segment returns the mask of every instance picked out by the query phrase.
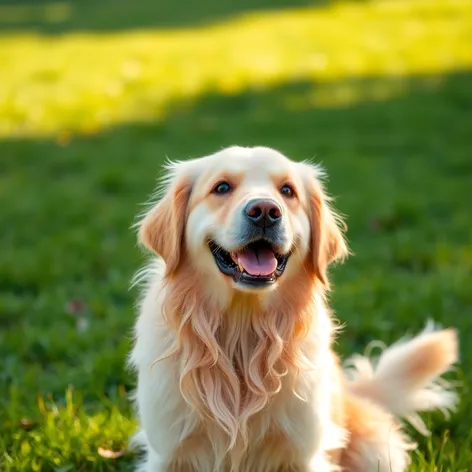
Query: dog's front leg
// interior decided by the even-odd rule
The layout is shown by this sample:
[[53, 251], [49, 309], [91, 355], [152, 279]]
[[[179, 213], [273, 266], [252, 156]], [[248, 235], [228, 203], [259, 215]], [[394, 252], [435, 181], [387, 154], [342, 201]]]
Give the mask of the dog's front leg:
[[146, 459], [137, 467], [137, 472], [187, 472], [189, 460], [203, 444], [203, 440], [196, 440], [197, 433], [200, 423], [200, 418], [188, 406], [176, 387], [172, 372], [172, 367], [168, 361], [164, 361], [150, 368], [147, 363], [139, 369], [139, 377], [138, 386], [135, 398], [138, 409], [141, 431], [136, 437], [136, 442], [146, 453]]

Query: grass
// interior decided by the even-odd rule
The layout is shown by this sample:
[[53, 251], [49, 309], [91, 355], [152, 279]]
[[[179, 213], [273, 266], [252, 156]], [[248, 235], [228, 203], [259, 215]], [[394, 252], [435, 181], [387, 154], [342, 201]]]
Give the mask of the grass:
[[[309, 99], [314, 104], [342, 105], [369, 98], [385, 98], [399, 91], [385, 84], [371, 91], [341, 85], [332, 91], [331, 82], [350, 77], [446, 73], [461, 68], [472, 67], [472, 57], [469, 46], [472, 42], [472, 9], [468, 1], [391, 0], [371, 3], [336, 3], [324, 8], [304, 8], [248, 14], [208, 25], [192, 28], [89, 32], [64, 32], [60, 37], [28, 31], [9, 32], [0, 36], [0, 62], [8, 73], [2, 75], [0, 94], [0, 136], [68, 135], [72, 132], [91, 134], [117, 124], [136, 121], [163, 119], [177, 101], [194, 98], [209, 92], [233, 94], [252, 88], [275, 86], [294, 80], [316, 80], [330, 90], [317, 92]], [[0, 7], [0, 16], [8, 17], [9, 8]]]
[[469, 2], [454, 0], [336, 3], [312, 6], [302, 1], [294, 9], [281, 9], [283, 2], [251, 2], [251, 12], [225, 4], [200, 4], [182, 13], [177, 6], [159, 7], [149, 0], [137, 0], [131, 13], [121, 1], [113, 5], [114, 16], [108, 0], [96, 0], [79, 9], [73, 2], [0, 2], [0, 244], [0, 471], [131, 471], [132, 454], [116, 458], [103, 457], [105, 451], [123, 451], [136, 423], [127, 397], [136, 381], [123, 365], [130, 347], [136, 292], [128, 290], [129, 281], [144, 259], [129, 228], [153, 188], [162, 159], [202, 155], [230, 144], [266, 144], [280, 149], [295, 158], [317, 157], [330, 174], [329, 188], [340, 210], [348, 216], [349, 238], [355, 256], [333, 271], [335, 287], [331, 302], [346, 328], [338, 346], [342, 354], [361, 350], [373, 338], [389, 342], [422, 328], [428, 318], [460, 330], [462, 366], [453, 377], [463, 381], [461, 410], [448, 422], [439, 415], [426, 416], [434, 435], [418, 439], [421, 448], [413, 456], [412, 472], [467, 472], [472, 462], [472, 406], [469, 391], [472, 348], [468, 345], [472, 324], [470, 190], [472, 186], [472, 53], [472, 9]]

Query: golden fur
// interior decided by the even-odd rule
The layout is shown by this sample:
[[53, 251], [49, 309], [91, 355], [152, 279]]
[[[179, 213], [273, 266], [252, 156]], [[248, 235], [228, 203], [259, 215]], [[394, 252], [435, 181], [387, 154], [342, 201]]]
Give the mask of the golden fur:
[[[256, 472], [297, 471], [402, 472], [408, 465], [407, 451], [412, 447], [397, 418], [406, 417], [421, 429], [422, 425], [416, 411], [454, 408], [456, 395], [435, 381], [458, 358], [454, 331], [426, 331], [411, 341], [403, 341], [385, 351], [376, 365], [364, 357], [353, 357], [350, 368], [344, 373], [331, 347], [336, 329], [324, 298], [329, 286], [327, 267], [347, 255], [341, 220], [332, 210], [320, 180], [320, 169], [307, 163], [294, 163], [271, 148], [231, 148], [204, 158], [169, 165], [161, 199], [145, 215], [138, 225], [140, 242], [158, 257], [137, 277], [145, 282], [136, 331], [136, 341], [130, 361], [137, 371], [139, 380], [136, 401], [142, 424], [136, 441], [147, 450], [147, 458], [137, 469], [144, 472], [206, 472], [229, 471]], [[253, 195], [269, 196], [280, 204], [284, 214], [284, 249], [294, 251], [283, 274], [272, 289], [247, 291], [218, 271], [206, 243], [211, 236], [229, 251], [240, 226], [240, 207]], [[222, 197], [210, 191], [221, 180], [230, 181], [234, 191]], [[295, 190], [296, 199], [284, 199], [277, 190], [288, 182]]]

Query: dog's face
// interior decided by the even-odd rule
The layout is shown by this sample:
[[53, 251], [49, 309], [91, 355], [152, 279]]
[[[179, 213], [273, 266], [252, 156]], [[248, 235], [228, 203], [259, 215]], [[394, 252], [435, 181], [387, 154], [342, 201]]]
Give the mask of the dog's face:
[[297, 251], [305, 256], [310, 233], [308, 217], [302, 206], [307, 203], [301, 190], [303, 185], [294, 169], [293, 163], [275, 152], [249, 152], [241, 150], [223, 155], [207, 165], [204, 161], [200, 163], [202, 167], [190, 198], [187, 228], [187, 246], [192, 257], [198, 265], [219, 272], [222, 278], [240, 290], [263, 290], [273, 287], [292, 263], [290, 259]]
[[169, 167], [168, 185], [164, 197], [146, 216], [142, 222], [140, 231], [141, 241], [164, 259], [167, 265], [167, 276], [171, 277], [183, 265], [190, 265], [196, 273], [215, 283], [222, 283], [234, 290], [251, 291], [265, 291], [275, 287], [301, 270], [310, 271], [324, 283], [326, 266], [333, 260], [344, 255], [346, 248], [335, 217], [328, 206], [319, 181], [317, 168], [306, 164], [293, 162], [278, 152], [267, 148], [245, 148], [233, 147], [204, 158], [174, 164]]

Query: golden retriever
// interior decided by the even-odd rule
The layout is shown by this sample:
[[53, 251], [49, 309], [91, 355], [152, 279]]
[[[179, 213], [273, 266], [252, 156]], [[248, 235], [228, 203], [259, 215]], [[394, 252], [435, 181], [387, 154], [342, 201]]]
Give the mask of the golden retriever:
[[458, 359], [456, 331], [429, 328], [411, 340], [402, 340], [385, 350], [376, 361], [357, 355], [343, 370], [332, 347], [336, 328], [325, 298], [329, 288], [328, 265], [348, 255], [341, 220], [333, 211], [322, 184], [320, 167], [304, 162], [294, 162], [275, 150], [263, 147], [230, 147], [207, 157], [167, 164], [161, 198], [139, 222], [139, 241], [157, 257], [137, 277], [145, 283], [130, 361], [138, 376], [136, 401], [141, 427], [135, 441], [146, 450], [146, 458], [136, 467], [141, 472], [323, 472], [341, 470], [352, 472], [402, 472], [409, 464], [409, 450], [415, 447], [403, 431], [399, 419], [408, 419], [421, 433], [427, 431], [417, 412], [438, 409], [447, 412], [455, 407], [457, 396], [440, 376]]

